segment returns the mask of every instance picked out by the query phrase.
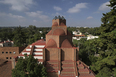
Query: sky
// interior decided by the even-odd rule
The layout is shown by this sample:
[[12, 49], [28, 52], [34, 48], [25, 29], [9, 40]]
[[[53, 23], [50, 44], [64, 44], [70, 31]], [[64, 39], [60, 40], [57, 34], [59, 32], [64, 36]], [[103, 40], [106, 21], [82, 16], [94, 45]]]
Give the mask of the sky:
[[28, 27], [30, 25], [35, 25], [37, 27], [51, 27], [52, 25], [52, 19], [56, 16], [64, 16], [66, 20], [66, 25], [72, 27], [97, 27], [101, 26], [101, 19], [103, 15], [102, 14], [102, 13], [106, 13], [110, 11], [110, 7], [106, 6], [107, 5], [109, 4], [109, 0], [0, 0], [0, 27], [4, 27], [17, 26]]

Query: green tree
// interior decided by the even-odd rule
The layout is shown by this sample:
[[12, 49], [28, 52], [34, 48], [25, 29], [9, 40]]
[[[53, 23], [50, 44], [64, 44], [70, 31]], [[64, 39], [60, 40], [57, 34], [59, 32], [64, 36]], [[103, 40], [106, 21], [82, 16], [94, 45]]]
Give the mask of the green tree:
[[23, 46], [24, 46], [24, 43], [26, 43], [25, 33], [24, 32], [21, 27], [22, 26], [20, 26], [16, 28], [13, 33], [14, 35], [13, 39], [14, 43], [14, 46], [20, 46], [18, 47]]
[[111, 71], [108, 67], [104, 67], [104, 68], [100, 70], [98, 74], [97, 73], [96, 77], [110, 77], [111, 75]]
[[38, 64], [38, 63], [37, 59], [33, 59], [35, 58], [31, 55], [29, 55], [29, 57], [25, 55], [25, 59], [22, 58], [22, 57], [18, 59], [18, 61], [15, 67], [12, 71], [12, 77], [47, 77], [47, 74], [46, 69], [42, 64]]
[[114, 73], [116, 70], [115, 71], [116, 65], [115, 66], [116, 62], [116, 0], [110, 0], [110, 4], [107, 6], [111, 7], [111, 11], [105, 14], [103, 14], [103, 17], [101, 19], [102, 23], [100, 27], [98, 32], [100, 35], [99, 39], [95, 39], [97, 40], [94, 42], [96, 44], [96, 48], [98, 47], [99, 49], [98, 54], [99, 52], [99, 56], [97, 60], [94, 64], [91, 65], [91, 69], [96, 72], [97, 76], [96, 74], [96, 77], [108, 77], [112, 76], [114, 77], [115, 75], [115, 73]]

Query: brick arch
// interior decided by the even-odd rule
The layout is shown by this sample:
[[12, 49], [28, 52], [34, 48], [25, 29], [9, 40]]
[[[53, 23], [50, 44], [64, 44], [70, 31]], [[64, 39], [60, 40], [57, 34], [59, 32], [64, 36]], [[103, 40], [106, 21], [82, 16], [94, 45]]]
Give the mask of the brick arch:
[[57, 47], [57, 43], [52, 39], [48, 39], [50, 40], [48, 41], [46, 47], [50, 47], [51, 49], [51, 47], [56, 48]]
[[56, 22], [54, 22], [52, 26], [52, 27], [57, 26], [58, 26], [58, 23]]
[[63, 29], [59, 28], [57, 29], [56, 29], [53, 31], [53, 35], [65, 35], [65, 31]]
[[72, 44], [67, 40], [69, 39], [66, 39], [62, 42], [61, 47], [66, 48], [71, 48], [72, 46]]

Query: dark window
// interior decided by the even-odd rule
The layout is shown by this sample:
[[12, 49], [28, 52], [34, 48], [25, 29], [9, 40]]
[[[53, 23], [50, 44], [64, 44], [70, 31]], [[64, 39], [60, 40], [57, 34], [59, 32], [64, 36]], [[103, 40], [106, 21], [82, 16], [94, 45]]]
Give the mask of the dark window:
[[11, 54], [13, 52], [8, 52]]
[[5, 58], [8, 59], [8, 57]]
[[8, 52], [5, 53], [8, 54]]
[[12, 59], [12, 57], [9, 58]]
[[4, 52], [1, 53], [4, 54]]

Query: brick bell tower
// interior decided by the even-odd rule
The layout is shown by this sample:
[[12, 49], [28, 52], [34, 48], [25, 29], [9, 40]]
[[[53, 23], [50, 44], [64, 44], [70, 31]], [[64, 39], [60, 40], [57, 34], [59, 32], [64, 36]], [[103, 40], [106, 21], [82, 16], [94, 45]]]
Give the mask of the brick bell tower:
[[52, 21], [52, 29], [46, 36], [46, 47], [55, 47], [59, 48], [65, 45], [62, 45], [62, 42], [65, 40], [67, 40], [70, 45], [69, 46], [67, 45], [66, 47], [72, 47], [73, 46], [72, 41], [72, 35], [67, 31], [66, 20], [62, 15], [62, 17], [58, 16], [59, 17], [55, 16]]
[[[52, 28], [46, 35], [46, 43], [45, 48], [43, 52], [44, 56], [43, 59], [45, 65], [48, 71], [48, 77], [60, 77], [65, 76], [70, 74], [68, 73], [72, 73], [69, 75], [77, 76], [76, 74], [78, 73], [74, 71], [76, 67], [74, 67], [74, 61], [75, 63], [78, 59], [78, 48], [74, 47], [72, 41], [72, 34], [69, 33], [67, 29], [66, 23], [66, 19], [62, 16], [63, 17], [57, 16], [59, 17], [55, 16], [52, 21]], [[72, 69], [68, 72], [66, 72], [67, 70], [67, 68], [71, 68]], [[67, 63], [71, 63], [68, 67], [68, 64]]]

